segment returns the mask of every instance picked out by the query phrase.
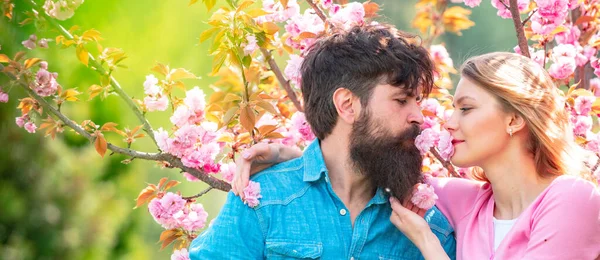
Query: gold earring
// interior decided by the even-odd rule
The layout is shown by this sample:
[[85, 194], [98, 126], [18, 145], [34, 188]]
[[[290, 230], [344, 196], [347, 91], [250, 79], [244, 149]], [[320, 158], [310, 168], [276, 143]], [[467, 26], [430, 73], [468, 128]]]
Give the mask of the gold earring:
[[513, 136], [513, 132], [512, 128], [509, 128], [509, 134], [511, 138]]

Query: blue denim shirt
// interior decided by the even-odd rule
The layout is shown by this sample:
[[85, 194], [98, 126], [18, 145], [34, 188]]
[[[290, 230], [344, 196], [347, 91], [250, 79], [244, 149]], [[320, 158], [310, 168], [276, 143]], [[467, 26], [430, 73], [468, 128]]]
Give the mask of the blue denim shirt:
[[[225, 204], [220, 213], [209, 228], [197, 237], [190, 246], [190, 258], [194, 260], [201, 259], [423, 259], [419, 249], [393, 225], [389, 220], [392, 211], [387, 197], [382, 190], [378, 189], [363, 211], [358, 215], [352, 228], [349, 211], [332, 189], [318, 140], [306, 148], [302, 157], [275, 165], [253, 176], [253, 180], [261, 184], [262, 199], [257, 207], [251, 208], [243, 204], [239, 197], [229, 193]], [[435, 207], [426, 213], [425, 218], [451, 259], [455, 259], [456, 243], [453, 230], [446, 218]]]

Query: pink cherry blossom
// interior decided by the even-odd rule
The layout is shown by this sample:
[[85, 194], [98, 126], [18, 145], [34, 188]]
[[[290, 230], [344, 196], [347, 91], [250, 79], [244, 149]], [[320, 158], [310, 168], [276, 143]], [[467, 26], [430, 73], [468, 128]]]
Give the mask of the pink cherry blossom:
[[24, 41], [22, 41], [23, 46], [28, 49], [34, 49], [36, 47], [36, 43], [37, 39], [36, 35], [30, 35], [28, 39]]
[[574, 135], [579, 136], [586, 137], [588, 131], [591, 130], [592, 124], [593, 123], [591, 117], [587, 116], [575, 116], [570, 119], [573, 123], [573, 131]]
[[581, 32], [578, 27], [571, 24], [566, 24], [568, 25], [565, 25], [566, 30], [555, 35], [556, 42], [559, 44], [568, 44], [575, 45], [575, 44], [578, 40], [581, 34]]
[[347, 29], [351, 28], [352, 26], [359, 25], [364, 23], [364, 19], [365, 13], [364, 6], [360, 3], [356, 2], [352, 2], [347, 4], [340, 10], [331, 16], [330, 22], [337, 26], [342, 28]]
[[204, 227], [208, 216], [208, 214], [205, 210], [201, 204], [195, 203], [179, 211], [172, 216], [176, 221], [178, 226], [188, 231], [196, 231]]
[[179, 250], [175, 250], [171, 256], [171, 260], [190, 260], [189, 253], [187, 249], [185, 248], [183, 248]]
[[151, 112], [156, 111], [164, 111], [168, 108], [169, 102], [169, 101], [168, 97], [164, 96], [152, 97], [148, 97], [148, 96], [144, 98], [144, 103], [149, 111]]
[[464, 4], [467, 6], [471, 7], [472, 8], [480, 5], [481, 1], [482, 0], [464, 0]]
[[440, 134], [438, 144], [438, 149], [442, 158], [442, 159], [447, 160], [453, 155], [454, 151], [454, 147], [452, 144], [452, 139], [453, 139], [451, 135], [448, 131], [442, 131]]
[[257, 41], [255, 36], [253, 35], [250, 35], [246, 36], [246, 43], [242, 44], [244, 55], [251, 55], [255, 50], [259, 48], [257, 44]]
[[292, 125], [291, 129], [299, 134], [301, 140], [304, 141], [311, 141], [315, 139], [315, 135], [312, 131], [310, 126], [306, 120], [304, 113], [300, 112], [297, 112], [291, 117]]
[[535, 0], [538, 7], [538, 13], [541, 17], [561, 23], [568, 14], [568, 10], [569, 0]]
[[[505, 7], [505, 5], [500, 2], [500, 0], [491, 0], [492, 6], [498, 9], [497, 15], [501, 17], [506, 19], [511, 18], [510, 10]], [[529, 5], [530, 1], [528, 0], [518, 0], [517, 5], [520, 12], [524, 11]], [[503, 2], [507, 5], [506, 6], [510, 6], [510, 5], [507, 0]]]
[[236, 164], [232, 162], [229, 162], [229, 163], [221, 165], [221, 172], [223, 179], [229, 183], [231, 183], [235, 175], [236, 168]]
[[453, 67], [453, 60], [451, 59], [449, 54], [446, 48], [442, 45], [431, 45], [430, 48], [430, 54], [435, 63], [440, 64], [442, 64], [448, 67]]
[[203, 111], [205, 108], [206, 101], [205, 100], [206, 97], [204, 93], [200, 88], [196, 86], [192, 89], [187, 91], [186, 93], [186, 97], [184, 99], [184, 104], [188, 106], [191, 110], [196, 112], [197, 114], [197, 111]]
[[593, 69], [594, 67], [594, 74], [599, 77], [600, 77], [600, 60], [596, 57], [592, 57], [590, 60], [590, 64]]
[[433, 187], [427, 184], [421, 184], [423, 183], [419, 184], [418, 184], [414, 191], [412, 196], [411, 201], [414, 205], [422, 209], [428, 210], [434, 206], [436, 201], [438, 197], [435, 193]]
[[439, 139], [439, 134], [434, 130], [430, 128], [429, 128], [422, 131], [419, 136], [416, 137], [415, 142], [416, 147], [418, 148], [421, 154], [422, 155], [426, 154], [431, 148], [435, 146]]
[[548, 71], [549, 74], [554, 78], [559, 79], [563, 79], [567, 78], [575, 72], [576, 66], [575, 60], [570, 61], [568, 60], [561, 60], [565, 62], [560, 63], [556, 63], [552, 64]]
[[290, 80], [298, 87], [300, 86], [301, 78], [301, 73], [300, 69], [304, 58], [294, 54], [291, 54], [289, 57], [288, 63], [284, 71], [286, 77]]
[[263, 197], [261, 196], [260, 191], [261, 193], [260, 183], [252, 181], [250, 181], [247, 187], [243, 189], [244, 197], [244, 203], [250, 207], [254, 208], [255, 207], [259, 204], [259, 199]]
[[145, 94], [148, 95], [152, 96], [157, 95], [161, 92], [161, 88], [158, 85], [158, 79], [153, 75], [151, 74], [146, 76], [146, 79], [143, 84]]
[[29, 117], [26, 115], [24, 115], [20, 117], [16, 117], [15, 121], [17, 125], [21, 128], [29, 121]]
[[590, 113], [592, 109], [592, 105], [596, 99], [595, 97], [591, 96], [579, 96], [575, 99], [574, 104], [574, 108], [577, 114], [577, 115], [581, 115], [585, 116], [589, 114]]
[[9, 99], [9, 97], [7, 93], [2, 92], [2, 90], [0, 90], [0, 103], [7, 103]]
[[31, 88], [39, 95], [44, 97], [47, 96], [54, 95], [58, 89], [59, 85], [56, 79], [59, 75], [56, 73], [51, 73], [43, 68], [46, 67], [47, 69], [47, 63], [40, 64], [41, 67], [36, 74], [36, 79]]
[[48, 39], [43, 38], [38, 42], [38, 46], [41, 48], [48, 48]]
[[591, 79], [589, 84], [590, 88], [590, 89], [594, 94], [596, 97], [600, 97], [600, 78], [594, 78], [592, 79]]
[[35, 133], [37, 128], [37, 126], [32, 122], [28, 122], [24, 124], [24, 128], [28, 131], [27, 132], [31, 133]]
[[176, 219], [172, 216], [176, 213], [184, 209], [186, 202], [180, 195], [175, 194], [171, 192], [167, 192], [162, 198], [154, 198], [149, 204], [149, 210], [151, 214], [157, 223], [161, 224], [165, 229], [169, 229], [176, 228], [178, 225]]
[[195, 176], [187, 172], [184, 172], [183, 175], [186, 179], [187, 181], [194, 182], [200, 181], [200, 179], [199, 179]]

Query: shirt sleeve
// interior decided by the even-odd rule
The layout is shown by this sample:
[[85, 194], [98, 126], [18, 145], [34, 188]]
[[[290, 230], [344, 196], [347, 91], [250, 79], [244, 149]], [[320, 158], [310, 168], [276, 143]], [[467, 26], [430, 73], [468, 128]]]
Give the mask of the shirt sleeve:
[[265, 240], [256, 211], [243, 203], [240, 198], [229, 192], [227, 199], [220, 213], [214, 220], [210, 226], [191, 243], [189, 252], [191, 260], [209, 259], [263, 259]]
[[522, 259], [596, 259], [600, 254], [600, 193], [594, 185], [581, 179], [572, 180], [554, 184], [551, 191], [546, 193], [542, 203], [533, 214], [531, 232], [525, 255]]
[[448, 219], [452, 227], [456, 227], [457, 223], [465, 216], [470, 213], [475, 204], [477, 198], [482, 191], [485, 184], [486, 183], [477, 181], [458, 178], [448, 177], [439, 178], [435, 177], [429, 181], [438, 197], [436, 205], [440, 210]]

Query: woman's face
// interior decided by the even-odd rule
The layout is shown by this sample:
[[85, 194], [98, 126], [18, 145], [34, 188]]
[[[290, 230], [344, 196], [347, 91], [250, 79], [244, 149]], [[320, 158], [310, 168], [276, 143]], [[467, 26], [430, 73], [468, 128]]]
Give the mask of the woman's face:
[[444, 126], [451, 134], [453, 138], [454, 153], [451, 159], [452, 163], [460, 167], [481, 166], [494, 156], [500, 154], [507, 146], [509, 136], [508, 131], [508, 124], [511, 118], [508, 113], [503, 111], [499, 103], [493, 95], [467, 78], [462, 77], [458, 84], [454, 97], [454, 105], [455, 109], [449, 120]]

